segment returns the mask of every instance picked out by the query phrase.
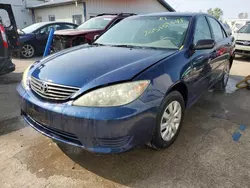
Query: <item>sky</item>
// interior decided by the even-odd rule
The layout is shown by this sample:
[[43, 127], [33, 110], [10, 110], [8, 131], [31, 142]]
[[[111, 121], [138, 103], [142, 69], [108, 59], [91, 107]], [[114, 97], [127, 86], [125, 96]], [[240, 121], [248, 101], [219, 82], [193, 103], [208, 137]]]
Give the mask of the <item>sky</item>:
[[188, 11], [189, 12], [197, 12], [201, 11], [206, 12], [210, 8], [215, 8], [217, 7], [222, 9], [224, 14], [222, 19], [237, 18], [238, 18], [238, 14], [242, 12], [247, 12], [250, 19], [250, 0], [164, 0], [169, 4], [177, 11], [184, 12]]

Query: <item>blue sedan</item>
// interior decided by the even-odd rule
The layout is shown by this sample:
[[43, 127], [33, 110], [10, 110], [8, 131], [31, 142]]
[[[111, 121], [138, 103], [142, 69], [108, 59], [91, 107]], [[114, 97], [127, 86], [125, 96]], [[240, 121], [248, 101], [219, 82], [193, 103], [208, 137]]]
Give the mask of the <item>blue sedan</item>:
[[20, 36], [20, 40], [19, 40], [21, 47], [20, 54], [22, 58], [31, 58], [35, 56], [36, 55], [41, 55], [44, 51], [47, 41], [51, 27], [55, 30], [74, 29], [78, 26], [76, 24], [65, 22], [39, 22], [41, 23], [36, 23], [29, 26], [21, 30], [18, 30]]
[[154, 14], [134, 16], [125, 19], [105, 33], [91, 45], [83, 45], [68, 49], [54, 54], [34, 63], [24, 72], [22, 82], [17, 89], [21, 99], [21, 114], [29, 125], [39, 132], [55, 140], [81, 147], [91, 152], [104, 153], [118, 153], [127, 151], [137, 146], [149, 143], [153, 148], [162, 149], [169, 147], [177, 137], [183, 122], [185, 110], [193, 105], [205, 91], [211, 88], [222, 90], [226, 87], [233, 58], [233, 41], [219, 21], [209, 15], [203, 14], [160, 13]]

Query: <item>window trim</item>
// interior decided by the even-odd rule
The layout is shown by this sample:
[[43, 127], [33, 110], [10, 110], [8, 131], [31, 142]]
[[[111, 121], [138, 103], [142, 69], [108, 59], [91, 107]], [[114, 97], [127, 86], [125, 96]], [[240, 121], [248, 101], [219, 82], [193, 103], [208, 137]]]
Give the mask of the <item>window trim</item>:
[[[220, 22], [218, 20], [211, 16], [207, 15], [206, 14], [206, 18], [209, 24], [213, 37], [213, 40], [214, 38], [215, 42], [219, 42], [223, 40], [228, 37], [227, 33], [224, 29]], [[213, 29], [211, 24], [209, 20], [209, 18], [214, 19], [219, 25], [220, 26], [223, 38], [216, 40], [215, 37]], [[224, 39], [223, 31], [226, 37]]]
[[117, 24], [113, 24], [117, 21], [120, 20], [119, 22], [123, 20], [124, 19], [126, 18], [124, 17], [118, 17], [117, 19], [113, 19], [108, 25], [109, 25], [108, 28], [105, 29], [109, 29], [115, 25]]
[[209, 22], [208, 21], [207, 17], [205, 16], [207, 15], [200, 15], [196, 17], [195, 26], [194, 28], [193, 39], [192, 43], [194, 44], [194, 36], [196, 31], [198, 19], [202, 17], [204, 17], [208, 25], [211, 36], [212, 39], [214, 39], [214, 35], [212, 31], [212, 29]]

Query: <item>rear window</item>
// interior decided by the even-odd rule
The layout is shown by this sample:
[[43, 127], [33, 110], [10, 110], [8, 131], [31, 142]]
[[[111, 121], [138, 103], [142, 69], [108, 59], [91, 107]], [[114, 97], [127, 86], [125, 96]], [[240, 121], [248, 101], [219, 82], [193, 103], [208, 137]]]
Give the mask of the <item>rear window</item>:
[[2, 9], [0, 9], [0, 24], [4, 25], [4, 27], [10, 27], [11, 26], [11, 22], [9, 18], [8, 12], [6, 10]]

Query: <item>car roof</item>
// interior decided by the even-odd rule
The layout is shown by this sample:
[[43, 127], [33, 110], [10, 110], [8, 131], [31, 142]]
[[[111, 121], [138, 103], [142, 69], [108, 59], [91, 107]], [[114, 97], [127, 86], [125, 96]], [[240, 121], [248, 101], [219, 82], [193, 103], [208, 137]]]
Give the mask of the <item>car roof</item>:
[[119, 15], [104, 15], [100, 16], [96, 16], [95, 18], [114, 18], [118, 16]]
[[54, 24], [60, 24], [64, 23], [67, 24], [71, 24], [76, 25], [76, 24], [68, 22], [60, 22], [56, 21], [53, 21], [49, 22], [44, 22], [34, 23], [42, 27], [43, 26], [50, 24], [56, 23]]
[[192, 17], [202, 15], [209, 15], [205, 13], [186, 12], [161, 12], [159, 13], [154, 13], [139, 15], [137, 16], [188, 16]]

